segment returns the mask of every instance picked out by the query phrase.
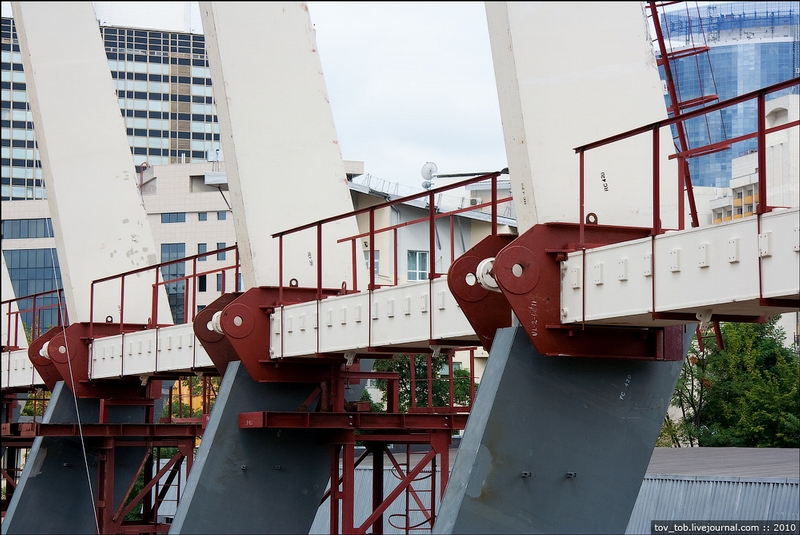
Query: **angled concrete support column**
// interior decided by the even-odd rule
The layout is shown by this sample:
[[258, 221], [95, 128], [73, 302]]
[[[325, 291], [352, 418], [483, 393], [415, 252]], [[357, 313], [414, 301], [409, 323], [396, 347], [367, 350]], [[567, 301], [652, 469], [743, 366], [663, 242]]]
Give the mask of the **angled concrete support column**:
[[307, 430], [239, 429], [238, 416], [241, 412], [271, 410], [279, 411], [296, 410], [304, 401], [316, 385], [301, 384], [258, 383], [253, 381], [240, 361], [230, 362], [226, 372], [207, 427], [169, 533], [173, 534], [224, 533], [308, 533], [330, 476], [330, 457], [329, 434], [324, 431]]
[[[526, 333], [517, 326], [499, 330], [455, 462], [433, 533], [624, 533], [683, 362], [658, 362], [633, 360], [545, 357], [537, 353]], [[686, 349], [694, 331], [690, 329], [684, 338]]]
[[[2, 534], [96, 534], [95, 507], [98, 483], [96, 439], [87, 438], [88, 476], [80, 437], [40, 437], [35, 439], [19, 482], [2, 525]], [[129, 483], [136, 474], [145, 451], [144, 447], [117, 447], [114, 456], [114, 503], [110, 504], [116, 510], [126, 496]], [[75, 399], [63, 381], [58, 381], [41, 422], [46, 423], [78, 424]], [[109, 414], [109, 421], [116, 423], [139, 423], [145, 421], [145, 409], [141, 407], [113, 407]], [[77, 405], [82, 425], [99, 422], [99, 399], [79, 399]]]

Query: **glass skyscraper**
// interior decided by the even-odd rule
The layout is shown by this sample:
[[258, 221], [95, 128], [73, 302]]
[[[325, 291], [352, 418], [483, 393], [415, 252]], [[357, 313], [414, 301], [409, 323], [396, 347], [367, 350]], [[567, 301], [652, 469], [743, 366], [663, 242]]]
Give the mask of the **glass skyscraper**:
[[[707, 53], [687, 56], [673, 60], [671, 64], [679, 100], [685, 102], [715, 93], [723, 101], [800, 75], [800, 2], [736, 2], [706, 5], [689, 9], [678, 9], [661, 18], [662, 32], [675, 51], [696, 46], [708, 46]], [[687, 121], [686, 126], [689, 148], [722, 141], [755, 131], [757, 122], [756, 101], [751, 101], [702, 118]], [[752, 139], [733, 144], [730, 149], [690, 160], [690, 174], [694, 186], [727, 187], [731, 176], [731, 159], [756, 150], [756, 140]], [[774, 93], [770, 98], [775, 98], [787, 92]]]

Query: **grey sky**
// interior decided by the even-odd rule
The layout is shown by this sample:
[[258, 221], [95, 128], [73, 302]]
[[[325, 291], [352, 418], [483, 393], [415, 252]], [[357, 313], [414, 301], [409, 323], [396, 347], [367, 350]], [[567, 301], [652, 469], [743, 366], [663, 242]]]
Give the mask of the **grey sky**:
[[[365, 161], [365, 172], [389, 181], [419, 188], [422, 181], [420, 170], [427, 160], [436, 162], [440, 173], [454, 173], [498, 170], [507, 166], [484, 7], [483, 2], [309, 2], [309, 12], [317, 33], [317, 41], [343, 159]], [[200, 32], [202, 27], [196, 2], [94, 2], [97, 16], [103, 24]], [[3, 2], [3, 16], [10, 16], [10, 3]]]
[[352, 3], [309, 2], [309, 11], [317, 32], [317, 41], [344, 159], [364, 160], [366, 171], [379, 177], [416, 186], [421, 183], [420, 170], [425, 161], [435, 161], [441, 173], [452, 173], [499, 170], [507, 165], [484, 7], [483, 3]]

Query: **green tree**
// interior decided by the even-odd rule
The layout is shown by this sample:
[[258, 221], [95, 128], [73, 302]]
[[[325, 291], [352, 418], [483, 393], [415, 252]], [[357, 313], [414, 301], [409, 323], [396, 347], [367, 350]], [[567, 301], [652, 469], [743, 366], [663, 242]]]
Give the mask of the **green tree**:
[[681, 418], [676, 422], [665, 422], [660, 443], [684, 444], [705, 446], [766, 447], [800, 447], [800, 371], [796, 352], [784, 346], [785, 334], [774, 319], [764, 323], [724, 323], [721, 327], [724, 349], [719, 349], [713, 336], [706, 337], [703, 351], [695, 341], [684, 364], [672, 402], [681, 412]]
[[48, 390], [39, 389], [28, 393], [28, 396], [20, 413], [23, 416], [43, 416], [52, 393]]
[[[448, 354], [433, 355], [418, 354], [413, 356], [415, 405], [419, 407], [429, 407], [428, 362], [430, 358], [432, 374], [432, 386], [430, 390], [431, 406], [447, 406], [449, 402], [449, 377], [442, 374], [442, 370], [447, 371], [448, 363]], [[412, 356], [401, 354], [392, 359], [376, 360], [373, 369], [377, 371], [393, 371], [398, 373], [399, 407], [400, 412], [407, 412], [411, 406], [412, 386], [411, 366]], [[453, 398], [456, 405], [469, 405], [470, 381], [470, 373], [466, 370], [453, 370]], [[384, 380], [377, 380], [377, 386], [383, 392], [382, 401], [386, 401], [388, 381]]]
[[[204, 392], [203, 387], [204, 381], [206, 386], [205, 394], [208, 398], [207, 412], [210, 413], [212, 409], [218, 393], [221, 380], [217, 375], [212, 377], [184, 377], [175, 383], [172, 390], [172, 416], [175, 418], [188, 418], [192, 417], [196, 418], [202, 416], [203, 412], [203, 406], [202, 401]], [[167, 418], [170, 411], [170, 404], [166, 401], [161, 417]], [[192, 399], [191, 407], [188, 401], [190, 395]]]
[[366, 387], [362, 392], [360, 399], [360, 401], [366, 401], [370, 403], [370, 412], [382, 412], [382, 407], [381, 403], [374, 402], [371, 397]]

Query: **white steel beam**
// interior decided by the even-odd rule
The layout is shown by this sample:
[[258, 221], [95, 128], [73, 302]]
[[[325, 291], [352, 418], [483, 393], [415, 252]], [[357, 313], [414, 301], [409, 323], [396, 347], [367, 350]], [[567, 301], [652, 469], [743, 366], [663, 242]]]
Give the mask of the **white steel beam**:
[[[397, 352], [438, 343], [445, 346], [450, 342], [458, 346], [468, 344], [481, 345], [479, 340], [448, 288], [446, 276], [435, 279], [297, 304], [277, 307], [271, 317], [270, 358], [301, 357], [315, 357], [320, 353], [359, 353], [366, 356], [369, 347], [394, 348]], [[152, 375], [160, 373], [188, 373], [213, 367], [211, 360], [194, 334], [193, 324], [183, 324], [94, 339], [90, 349], [89, 377], [93, 379]], [[43, 383], [27, 357], [27, 350], [2, 353], [3, 388], [39, 387]]]
[[[289, 237], [284, 241], [283, 281], [279, 281], [278, 264], [279, 241], [270, 237], [274, 233], [353, 210], [342, 158], [337, 139], [313, 30], [306, 5], [301, 3], [251, 3], [201, 2], [200, 6], [218, 114], [245, 288], [283, 283], [295, 278], [300, 286], [316, 286], [319, 261], [315, 228]], [[352, 289], [352, 247], [350, 242], [337, 244], [337, 239], [358, 234], [355, 218], [326, 225], [322, 240], [323, 286], [340, 287], [344, 281]], [[356, 251], [359, 281], [365, 281], [363, 254], [359, 242]]]
[[[800, 208], [776, 210], [761, 217], [760, 227], [755, 216], [718, 225], [677, 232], [571, 253], [562, 264], [561, 304], [564, 324], [624, 325], [645, 327], [686, 323], [710, 318], [710, 314], [736, 316], [764, 316], [794, 310], [790, 305], [766, 306], [759, 300], [800, 300]], [[368, 347], [394, 348], [397, 352], [435, 342], [479, 345], [479, 341], [448, 288], [446, 277], [279, 307], [271, 314], [270, 358], [313, 357], [320, 353], [366, 353]], [[212, 367], [212, 362], [194, 335], [192, 324], [186, 324], [96, 339], [92, 345], [90, 378], [103, 378], [185, 372]], [[3, 387], [17, 388], [41, 384], [24, 350], [2, 353]], [[691, 319], [654, 318], [652, 312], [691, 314]]]
[[[577, 223], [579, 215], [579, 159], [573, 148], [667, 118], [663, 92], [642, 6], [639, 2], [488, 2], [486, 10], [508, 161], [520, 234], [536, 224], [556, 221]], [[600, 224], [652, 226], [652, 202], [653, 136], [641, 135], [614, 146], [587, 152], [585, 178], [585, 213], [595, 213]], [[671, 214], [661, 222], [665, 228], [677, 228], [677, 177], [675, 162], [666, 159], [673, 152], [670, 130], [660, 130], [661, 214]]]
[[406, 347], [419, 347], [453, 342], [480, 345], [480, 341], [449, 290], [445, 276], [436, 279], [383, 288], [377, 290], [281, 307], [271, 317], [270, 356], [274, 358], [295, 357], [312, 357], [319, 353], [366, 353], [366, 347], [394, 347], [400, 353]]
[[648, 326], [686, 323], [686, 319], [653, 318], [652, 313], [688, 314], [700, 321], [707, 320], [713, 315], [748, 316], [767, 316], [798, 310], [789, 303], [779, 306], [765, 306], [763, 300], [800, 300], [800, 208], [775, 210], [758, 218], [750, 217], [716, 225], [677, 232], [669, 232], [659, 236], [571, 253], [562, 265], [561, 307], [562, 323]]
[[[66, 303], [71, 321], [120, 321], [120, 287], [118, 282], [99, 286], [94, 297], [94, 317], [90, 318], [90, 285], [93, 280], [157, 264], [159, 258], [136, 183], [136, 176], [100, 33], [91, 3], [12, 2], [36, 136], [54, 229]], [[124, 322], [145, 323], [151, 315], [150, 299], [129, 299], [124, 305]], [[151, 273], [125, 278], [125, 292], [129, 296], [153, 295]], [[172, 322], [163, 286], [160, 297], [159, 323]]]

